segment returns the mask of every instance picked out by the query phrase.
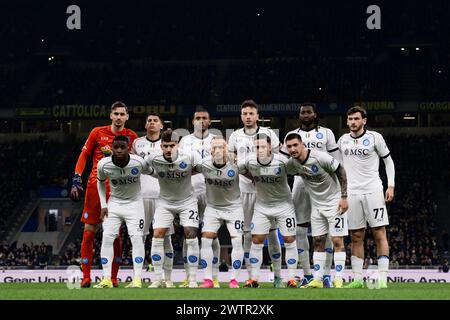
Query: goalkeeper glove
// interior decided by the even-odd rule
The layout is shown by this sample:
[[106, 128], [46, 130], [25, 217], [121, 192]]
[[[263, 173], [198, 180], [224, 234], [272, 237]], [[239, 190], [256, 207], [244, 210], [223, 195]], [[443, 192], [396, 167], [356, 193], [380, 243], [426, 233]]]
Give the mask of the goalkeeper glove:
[[70, 193], [70, 197], [75, 201], [79, 200], [79, 198], [81, 194], [83, 191], [81, 175], [76, 173], [74, 176], [72, 183], [71, 191]]

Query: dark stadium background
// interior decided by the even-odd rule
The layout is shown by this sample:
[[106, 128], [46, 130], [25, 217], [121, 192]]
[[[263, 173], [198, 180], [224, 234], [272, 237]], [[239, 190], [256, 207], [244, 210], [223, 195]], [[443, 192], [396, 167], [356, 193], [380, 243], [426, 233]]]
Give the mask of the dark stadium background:
[[[172, 3], [168, 1], [84, 2], [70, 3], [62, 1], [18, 1], [1, 3], [0, 44], [0, 191], [0, 267], [26, 267], [41, 268], [79, 263], [81, 202], [73, 203], [67, 197], [75, 163], [85, 138], [93, 127], [110, 123], [108, 109], [113, 101], [122, 100], [130, 107], [131, 113], [127, 126], [143, 135], [146, 113], [157, 111], [163, 115], [167, 127], [191, 129], [190, 118], [198, 105], [207, 108], [214, 120], [213, 127], [222, 130], [241, 127], [238, 105], [249, 97], [261, 105], [261, 124], [280, 130], [280, 137], [297, 126], [298, 103], [311, 100], [317, 104], [322, 124], [332, 129], [337, 138], [347, 131], [345, 112], [350, 105], [359, 104], [369, 110], [368, 126], [384, 134], [396, 167], [395, 202], [388, 207], [390, 218], [388, 237], [391, 248], [391, 268], [409, 266], [437, 268], [449, 257], [450, 199], [449, 185], [450, 81], [450, 44], [449, 1], [426, 2], [393, 1], [376, 3], [381, 7], [381, 30], [368, 30], [366, 26], [368, 2], [332, 2], [265, 5], [261, 3]], [[66, 9], [72, 3], [81, 7], [81, 30], [68, 30]], [[366, 243], [366, 265], [376, 263], [375, 247], [369, 233]], [[177, 263], [182, 262], [180, 229], [173, 239]], [[132, 264], [129, 241], [124, 248], [123, 264]], [[220, 234], [225, 248], [222, 257], [226, 259], [227, 234]], [[96, 253], [98, 267], [100, 236], [99, 232]], [[147, 258], [151, 244], [147, 240]]]

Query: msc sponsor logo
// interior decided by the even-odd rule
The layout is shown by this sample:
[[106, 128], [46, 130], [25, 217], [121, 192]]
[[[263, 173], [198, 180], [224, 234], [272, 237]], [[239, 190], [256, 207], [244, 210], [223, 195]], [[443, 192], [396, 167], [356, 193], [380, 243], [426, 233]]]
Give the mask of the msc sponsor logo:
[[365, 149], [357, 148], [355, 149], [347, 149], [344, 151], [344, 155], [347, 156], [355, 156], [353, 155], [359, 156], [363, 155], [365, 156], [369, 154], [369, 149]]
[[111, 182], [114, 186], [119, 185], [123, 185], [130, 184], [138, 182], [138, 177], [132, 177], [130, 176], [128, 177], [116, 179], [112, 179]]
[[158, 174], [161, 178], [176, 179], [183, 178], [187, 176], [188, 172], [184, 171], [183, 172], [175, 171], [169, 171], [167, 172], [159, 172]]
[[321, 142], [315, 142], [314, 141], [310, 142], [304, 143], [305, 147], [309, 149], [321, 149], [323, 145], [323, 143]]
[[255, 176], [254, 178], [255, 182], [268, 183], [277, 183], [281, 181], [281, 177], [262, 176], [260, 176], [262, 177]]
[[226, 181], [228, 180], [213, 179], [207, 178], [206, 181], [209, 185], [219, 186], [222, 187], [226, 187], [234, 185], [232, 180]]

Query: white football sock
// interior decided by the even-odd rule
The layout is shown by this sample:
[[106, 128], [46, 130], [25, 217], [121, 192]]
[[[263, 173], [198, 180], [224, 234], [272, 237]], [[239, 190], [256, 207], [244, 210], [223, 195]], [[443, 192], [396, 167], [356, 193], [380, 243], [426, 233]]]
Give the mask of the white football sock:
[[304, 271], [304, 275], [311, 275], [310, 257], [309, 252], [309, 242], [307, 234], [308, 228], [304, 227], [297, 226], [296, 233], [297, 248], [298, 252], [298, 257], [301, 267]]
[[332, 263], [333, 263], [333, 246], [330, 234], [328, 233], [325, 244], [326, 259], [324, 267], [324, 275], [330, 275]]
[[218, 237], [216, 237], [212, 242], [213, 257], [212, 264], [212, 275], [213, 279], [218, 279], [219, 268], [220, 262], [220, 245]]
[[196, 281], [196, 279], [198, 268], [199, 260], [198, 262], [199, 254], [199, 243], [197, 237], [196, 237], [192, 239], [186, 239], [187, 249], [187, 257], [189, 269], [188, 277], [189, 281]]
[[316, 250], [313, 254], [314, 270], [314, 279], [320, 281], [322, 281], [324, 269], [323, 270], [326, 258], [326, 253], [324, 252], [316, 252]]
[[264, 244], [255, 244], [253, 242], [251, 247], [250, 254], [250, 259], [249, 259], [252, 266], [251, 267], [251, 279], [254, 280], [258, 281], [261, 266], [263, 257], [263, 250]]
[[242, 245], [242, 237], [233, 237], [232, 239], [231, 237], [232, 247], [231, 257], [232, 263], [232, 272], [231, 279], [238, 279], [238, 276], [242, 266], [242, 262], [244, 257], [244, 253]]
[[297, 261], [298, 256], [297, 249], [296, 241], [295, 241], [291, 243], [284, 243], [285, 249], [285, 260], [287, 264], [288, 272], [288, 279], [294, 279], [296, 275], [297, 269], [297, 265], [298, 259]]
[[201, 260], [200, 264], [204, 267], [204, 279], [207, 279], [212, 280], [213, 278], [213, 263], [212, 265], [213, 257], [213, 251], [212, 247], [213, 239], [202, 237], [201, 246]]
[[152, 241], [151, 254], [152, 260], [152, 264], [154, 268], [155, 277], [155, 281], [160, 281], [162, 280], [163, 272], [162, 268], [164, 260], [164, 239], [162, 238], [153, 238]]
[[167, 281], [172, 281], [173, 260], [173, 255], [174, 255], [172, 243], [171, 239], [171, 235], [166, 235], [164, 238], [164, 252], [165, 256], [163, 265], [164, 273], [164, 279]]
[[141, 279], [142, 269], [145, 257], [145, 249], [143, 241], [141, 236], [131, 235], [130, 234], [130, 238], [132, 245], [132, 256], [133, 260], [134, 278], [138, 278]]
[[106, 279], [111, 279], [112, 260], [114, 256], [114, 249], [113, 247], [114, 241], [116, 237], [115, 235], [110, 235], [103, 233], [102, 239], [101, 254], [101, 260], [103, 272], [103, 277]]
[[354, 279], [357, 280], [362, 281], [363, 279], [363, 273], [362, 275], [363, 270], [363, 266], [364, 260], [355, 256], [351, 256], [351, 262], [352, 270], [354, 275]]
[[346, 253], [345, 251], [343, 252], [335, 252], [334, 254], [335, 274], [335, 278], [342, 278], [342, 275], [345, 268], [346, 257]]
[[281, 253], [282, 255], [280, 242], [278, 237], [278, 233], [277, 229], [270, 231], [268, 235], [268, 250], [273, 266], [274, 272], [274, 276], [280, 278], [281, 278], [281, 264], [282, 260]]

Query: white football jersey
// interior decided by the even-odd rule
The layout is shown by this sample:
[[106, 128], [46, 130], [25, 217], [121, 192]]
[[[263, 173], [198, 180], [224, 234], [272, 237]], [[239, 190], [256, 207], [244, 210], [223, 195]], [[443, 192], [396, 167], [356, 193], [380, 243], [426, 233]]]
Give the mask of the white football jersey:
[[141, 173], [148, 174], [150, 173], [147, 163], [139, 156], [131, 154], [128, 164], [124, 168], [114, 165], [112, 157], [106, 157], [101, 159], [98, 163], [98, 178], [101, 182], [108, 178], [111, 192], [110, 193], [109, 201], [110, 201], [122, 204], [127, 204], [135, 201], [142, 200], [141, 185], [140, 183]]
[[[240, 198], [239, 177], [239, 170], [237, 165], [227, 162], [223, 167], [216, 167], [211, 157], [204, 158], [201, 163], [196, 166], [196, 170], [204, 174], [206, 185], [206, 200], [208, 205], [217, 208], [217, 207], [222, 208], [230, 206], [243, 205]], [[245, 173], [246, 169], [240, 169]]]
[[[162, 155], [161, 142], [160, 138], [154, 141], [149, 139], [145, 136], [137, 138], [133, 142], [131, 152], [143, 158], [148, 155]], [[160, 190], [159, 185], [157, 179], [149, 175], [143, 175], [141, 178], [141, 184], [142, 194], [144, 198], [158, 198]]]
[[335, 203], [335, 200], [340, 198], [341, 194], [340, 185], [336, 175], [333, 173], [339, 168], [339, 162], [334, 158], [325, 152], [314, 150], [308, 150], [308, 155], [304, 162], [301, 162], [292, 158], [289, 159], [289, 168], [294, 170], [288, 173], [291, 174], [299, 174], [302, 178], [306, 188], [310, 196], [312, 207], [319, 209], [322, 208], [328, 208], [331, 203]]
[[290, 170], [288, 167], [288, 159], [281, 155], [277, 154], [273, 154], [272, 161], [266, 165], [261, 164], [257, 159], [256, 155], [251, 156], [246, 162], [244, 166], [250, 173], [253, 177], [256, 187], [256, 205], [262, 205], [265, 207], [276, 207], [281, 204], [292, 203], [292, 196], [287, 179], [287, 175]]
[[193, 196], [193, 188], [191, 182], [192, 169], [194, 164], [192, 155], [184, 155], [179, 153], [177, 159], [172, 162], [166, 160], [163, 155], [151, 155], [144, 157], [149, 166], [153, 176], [157, 178], [160, 186], [160, 198], [161, 198], [167, 201], [181, 201]]
[[[323, 127], [319, 126], [316, 131], [315, 128], [308, 130], [302, 130], [299, 128], [291, 131], [287, 133], [285, 137], [292, 133], [296, 133], [300, 135], [303, 143], [307, 149], [313, 150], [317, 150], [330, 153], [339, 150], [333, 131], [328, 128]], [[285, 144], [285, 140], [282, 148], [282, 152], [288, 155], [288, 151]]]
[[[299, 128], [291, 131], [286, 134], [285, 138], [292, 133], [296, 133], [300, 135], [303, 143], [307, 149], [313, 150], [317, 150], [330, 153], [334, 152], [339, 150], [338, 146], [336, 142], [334, 134], [331, 129], [322, 126], [318, 126], [317, 131], [315, 128], [308, 130], [303, 130]], [[284, 138], [284, 142], [280, 152], [286, 156], [290, 157], [286, 146], [286, 141]], [[304, 185], [301, 176], [295, 176], [294, 179], [295, 183], [301, 186]]]
[[348, 194], [366, 194], [383, 191], [382, 182], [379, 175], [379, 159], [388, 157], [390, 152], [382, 135], [374, 131], [365, 130], [360, 136], [354, 138], [349, 133], [342, 135], [338, 142], [338, 145], [343, 158], [343, 164], [347, 174], [348, 184]]
[[[257, 133], [263, 133], [270, 136], [271, 140], [272, 150], [278, 150], [280, 143], [278, 137], [273, 130], [268, 128], [263, 127], [259, 127], [254, 134], [250, 135], [245, 132], [245, 128], [241, 128], [235, 131], [230, 135], [228, 143], [228, 149], [230, 153], [235, 153], [237, 156], [237, 162], [242, 164], [246, 162], [252, 155], [255, 155], [254, 142], [254, 138]], [[240, 183], [240, 189], [242, 193], [256, 193], [256, 189], [254, 185], [251, 180], [241, 175], [239, 185]]]
[[[195, 154], [195, 159], [203, 159], [209, 156], [211, 151], [211, 141], [213, 138], [215, 136], [209, 133], [206, 137], [200, 138], [196, 137], [193, 133], [185, 136], [180, 140], [179, 147], [179, 153], [188, 155]], [[201, 174], [197, 174], [192, 177], [192, 183], [195, 193], [205, 193], [206, 189], [204, 176]]]

